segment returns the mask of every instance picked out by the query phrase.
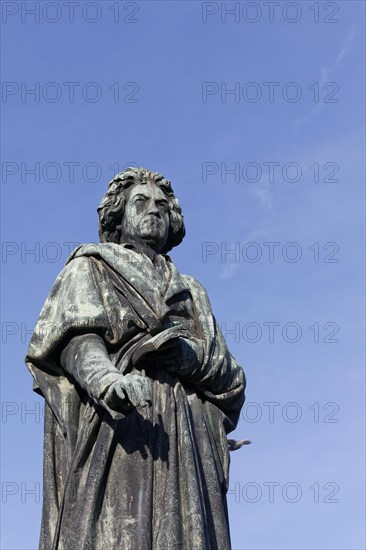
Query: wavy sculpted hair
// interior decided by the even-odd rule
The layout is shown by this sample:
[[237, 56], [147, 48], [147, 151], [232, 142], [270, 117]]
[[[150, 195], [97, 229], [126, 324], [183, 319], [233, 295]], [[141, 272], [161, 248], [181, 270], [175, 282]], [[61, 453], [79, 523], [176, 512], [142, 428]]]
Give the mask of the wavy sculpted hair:
[[99, 217], [99, 236], [102, 243], [110, 242], [115, 243], [120, 243], [121, 235], [121, 230], [116, 228], [121, 224], [127, 198], [127, 190], [131, 185], [151, 182], [157, 185], [164, 193], [167, 198], [169, 206], [169, 210], [170, 226], [167, 241], [161, 252], [166, 253], [181, 243], [185, 235], [185, 230], [182, 212], [179, 203], [174, 194], [170, 181], [164, 178], [161, 174], [150, 171], [144, 168], [129, 167], [125, 171], [118, 174], [109, 182], [108, 189], [103, 198], [97, 210]]

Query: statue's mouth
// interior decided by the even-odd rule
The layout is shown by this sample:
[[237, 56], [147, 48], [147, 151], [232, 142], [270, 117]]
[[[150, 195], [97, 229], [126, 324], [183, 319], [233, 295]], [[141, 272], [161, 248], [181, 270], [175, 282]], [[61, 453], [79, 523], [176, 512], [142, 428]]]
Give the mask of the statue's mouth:
[[155, 216], [147, 216], [144, 221], [147, 222], [154, 224], [160, 225], [163, 222], [160, 219]]

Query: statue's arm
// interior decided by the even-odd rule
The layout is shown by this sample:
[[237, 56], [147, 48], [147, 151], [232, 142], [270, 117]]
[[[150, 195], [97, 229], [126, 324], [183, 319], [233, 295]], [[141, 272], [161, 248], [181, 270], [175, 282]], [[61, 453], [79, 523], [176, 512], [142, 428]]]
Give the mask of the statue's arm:
[[226, 392], [234, 387], [245, 387], [245, 379], [243, 370], [229, 351], [225, 341], [214, 317], [214, 334], [201, 338], [193, 336], [189, 338], [179, 338], [179, 361], [176, 363], [175, 370], [192, 383], [196, 383], [216, 393]]
[[213, 315], [209, 299], [203, 286], [191, 277], [185, 276], [189, 283], [196, 314], [195, 313], [196, 328], [195, 333], [188, 338], [180, 338], [178, 355], [179, 360], [171, 364], [170, 370], [195, 387], [197, 391], [223, 411], [231, 420], [234, 426], [236, 424], [240, 410], [244, 402], [244, 392], [246, 384], [244, 371], [229, 351], [220, 329]]
[[94, 401], [102, 406], [110, 413], [113, 418], [121, 418], [123, 412], [137, 406], [145, 406], [151, 397], [149, 379], [142, 376], [129, 374], [123, 375], [118, 371], [110, 360], [106, 346], [101, 336], [93, 333], [74, 336], [63, 350], [60, 357], [62, 367], [67, 371], [78, 384]]

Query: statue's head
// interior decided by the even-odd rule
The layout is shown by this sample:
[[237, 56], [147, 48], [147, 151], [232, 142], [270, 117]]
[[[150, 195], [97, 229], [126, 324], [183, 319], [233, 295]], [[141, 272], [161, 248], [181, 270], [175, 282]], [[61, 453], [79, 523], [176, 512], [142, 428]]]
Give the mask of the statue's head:
[[110, 181], [107, 191], [98, 207], [99, 221], [99, 235], [101, 243], [110, 242], [116, 243], [129, 242], [145, 242], [157, 252], [165, 253], [182, 242], [185, 232], [183, 217], [179, 203], [175, 196], [170, 182], [161, 175], [143, 168], [130, 167], [123, 172], [118, 174]]

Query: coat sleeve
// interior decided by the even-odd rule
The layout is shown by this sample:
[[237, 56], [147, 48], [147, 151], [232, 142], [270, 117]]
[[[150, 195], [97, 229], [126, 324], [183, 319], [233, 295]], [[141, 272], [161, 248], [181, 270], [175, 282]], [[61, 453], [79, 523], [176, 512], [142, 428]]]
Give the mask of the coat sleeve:
[[[75, 386], [75, 381], [72, 375], [64, 369], [61, 363], [61, 354], [75, 335], [96, 334], [100, 336], [108, 347], [120, 344], [127, 333], [126, 327], [130, 319], [128, 311], [122, 308], [110, 283], [101, 279], [103, 272], [99, 269], [94, 258], [78, 257], [68, 263], [57, 278], [43, 307], [30, 342], [26, 358], [26, 364], [34, 379], [34, 390], [44, 396], [61, 426], [67, 431], [73, 423], [72, 419], [77, 417], [80, 404], [79, 388]], [[114, 366], [110, 362], [110, 371], [107, 376], [110, 380], [114, 379]], [[117, 320], [116, 315], [121, 316]]]

